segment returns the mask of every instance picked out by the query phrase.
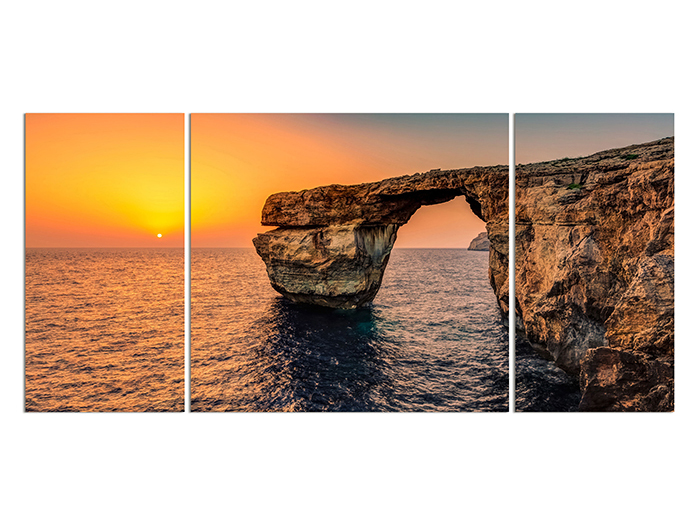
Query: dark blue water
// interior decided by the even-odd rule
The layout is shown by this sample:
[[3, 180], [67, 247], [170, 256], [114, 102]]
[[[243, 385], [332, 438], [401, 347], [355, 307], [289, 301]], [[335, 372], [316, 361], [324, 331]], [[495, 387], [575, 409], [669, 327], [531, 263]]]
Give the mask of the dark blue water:
[[508, 407], [508, 338], [487, 277], [488, 253], [463, 250], [393, 250], [381, 289], [371, 306], [354, 311], [332, 310], [296, 305], [282, 298], [270, 287], [264, 265], [253, 249], [193, 249], [192, 258], [192, 411], [506, 411]]
[[516, 337], [516, 381], [515, 410], [519, 412], [567, 412], [578, 411], [578, 406], [581, 399], [581, 395], [577, 378], [571, 376], [536, 353], [530, 345], [519, 337]]

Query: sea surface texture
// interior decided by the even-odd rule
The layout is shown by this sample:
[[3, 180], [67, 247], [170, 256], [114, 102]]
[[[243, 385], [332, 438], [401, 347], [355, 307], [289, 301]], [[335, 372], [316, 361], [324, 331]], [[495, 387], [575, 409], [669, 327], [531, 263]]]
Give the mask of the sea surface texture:
[[26, 289], [25, 408], [29, 411], [184, 411], [184, 262], [182, 249], [26, 249]]
[[508, 336], [487, 277], [488, 253], [454, 249], [394, 249], [380, 290], [372, 305], [356, 310], [334, 310], [293, 304], [276, 293], [269, 284], [264, 264], [253, 249], [192, 249], [192, 411], [508, 411]]
[[578, 411], [578, 406], [581, 400], [581, 394], [578, 383], [578, 379], [569, 375], [551, 362], [538, 355], [528, 342], [516, 336], [516, 377], [515, 410], [519, 412], [571, 412]]

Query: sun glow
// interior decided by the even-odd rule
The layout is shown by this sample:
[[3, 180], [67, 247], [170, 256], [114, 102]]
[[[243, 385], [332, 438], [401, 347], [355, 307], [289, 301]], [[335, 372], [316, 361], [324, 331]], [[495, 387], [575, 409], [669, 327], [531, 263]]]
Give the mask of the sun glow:
[[158, 235], [158, 246], [179, 247], [184, 245], [184, 116], [180, 114], [27, 114], [26, 119], [26, 245], [32, 247], [143, 247], [155, 245], [152, 232], [167, 231], [167, 240]]
[[[192, 199], [191, 204], [192, 247], [252, 247], [252, 237], [271, 228], [261, 225], [261, 211], [268, 195], [284, 191], [295, 191], [331, 184], [358, 184], [439, 168], [444, 169], [508, 164], [508, 115], [464, 115], [262, 114], [191, 114]], [[483, 230], [483, 222], [471, 214], [463, 200], [427, 213], [421, 233], [403, 228], [399, 237], [405, 247], [451, 247], [456, 236], [461, 236], [460, 246], [466, 248], [469, 241], [463, 234], [472, 227], [474, 235]], [[440, 224], [431, 234], [430, 224]]]
[[162, 236], [162, 234], [158, 233], [157, 236], [159, 238], [163, 237]]

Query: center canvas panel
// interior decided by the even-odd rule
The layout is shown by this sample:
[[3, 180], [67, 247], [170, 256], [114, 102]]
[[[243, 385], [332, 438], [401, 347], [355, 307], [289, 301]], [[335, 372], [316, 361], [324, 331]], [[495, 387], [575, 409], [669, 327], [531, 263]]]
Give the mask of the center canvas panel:
[[192, 187], [191, 322], [191, 410], [203, 411], [508, 411], [508, 114], [192, 114], [191, 119]]

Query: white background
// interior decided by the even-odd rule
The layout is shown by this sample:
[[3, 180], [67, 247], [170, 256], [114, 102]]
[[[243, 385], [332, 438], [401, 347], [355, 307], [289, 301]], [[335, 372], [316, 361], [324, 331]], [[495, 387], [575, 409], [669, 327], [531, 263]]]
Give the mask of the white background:
[[[2, 437], [0, 520], [6, 523], [511, 523], [691, 523], [698, 518], [698, 366], [696, 272], [698, 186], [697, 21], [691, 2], [493, 2], [467, 6], [467, 2], [206, 2], [141, 2], [6, 2], [2, 8], [0, 105], [2, 177], [2, 362], [0, 366], [0, 401]], [[23, 113], [29, 112], [204, 112], [674, 112], [676, 116], [676, 413], [666, 414], [23, 414]]]

